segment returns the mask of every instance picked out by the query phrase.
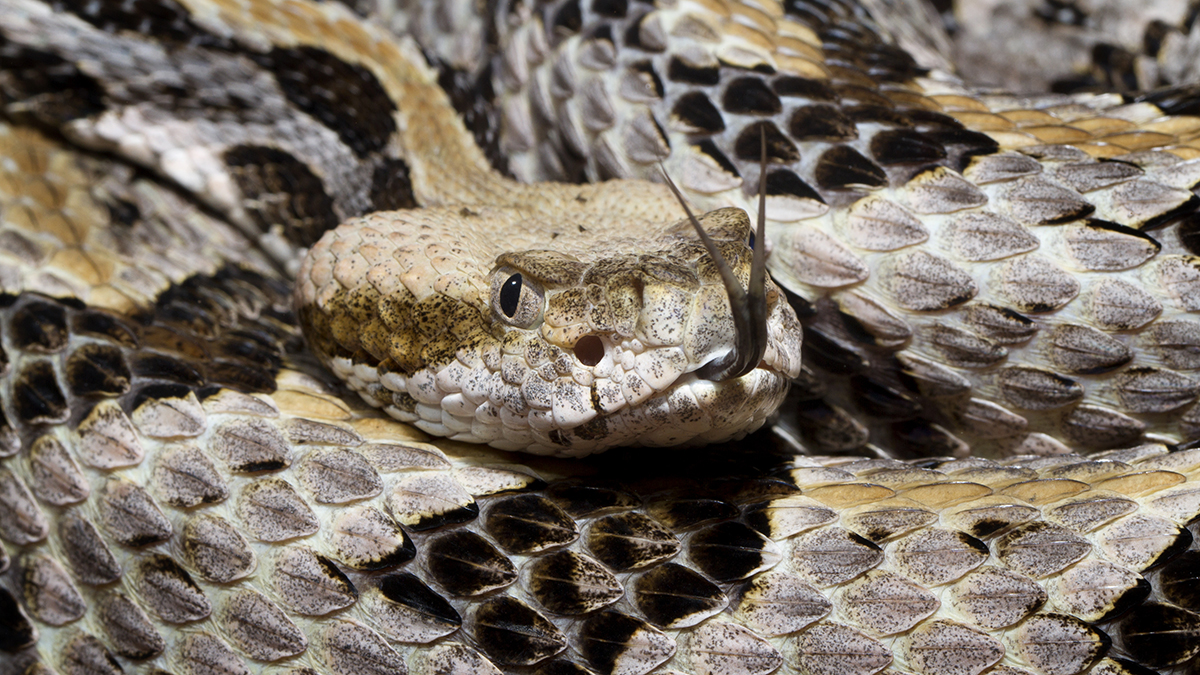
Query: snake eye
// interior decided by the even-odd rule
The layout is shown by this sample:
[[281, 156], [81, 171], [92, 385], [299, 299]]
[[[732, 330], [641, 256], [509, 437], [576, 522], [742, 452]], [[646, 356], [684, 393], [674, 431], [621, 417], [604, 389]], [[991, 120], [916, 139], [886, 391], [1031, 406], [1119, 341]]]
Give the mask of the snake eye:
[[541, 318], [544, 301], [544, 293], [540, 285], [534, 279], [508, 268], [502, 268], [493, 273], [491, 303], [492, 307], [499, 319], [510, 325], [521, 328], [530, 328]]
[[499, 294], [499, 303], [502, 313], [510, 319], [514, 317], [519, 307], [520, 294], [523, 283], [523, 279], [521, 273], [515, 273], [508, 278], [502, 285]]

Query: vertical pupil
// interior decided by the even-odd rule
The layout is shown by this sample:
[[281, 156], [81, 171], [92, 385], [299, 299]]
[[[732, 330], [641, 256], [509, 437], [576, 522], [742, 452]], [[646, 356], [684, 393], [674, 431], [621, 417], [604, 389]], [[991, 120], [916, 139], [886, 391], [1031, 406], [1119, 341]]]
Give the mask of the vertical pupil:
[[515, 273], [508, 278], [501, 287], [499, 295], [499, 302], [502, 312], [509, 318], [513, 318], [518, 309], [523, 281], [522, 277], [520, 273]]

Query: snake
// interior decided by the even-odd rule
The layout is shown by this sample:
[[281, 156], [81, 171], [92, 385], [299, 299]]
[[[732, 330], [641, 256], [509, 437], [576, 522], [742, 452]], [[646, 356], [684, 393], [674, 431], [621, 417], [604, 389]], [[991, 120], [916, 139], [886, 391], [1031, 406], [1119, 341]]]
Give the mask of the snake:
[[419, 3], [404, 7], [283, 0], [0, 0], [0, 674], [570, 673], [1127, 674], [1193, 672], [1200, 662], [1199, 448], [1194, 447], [1200, 322], [1195, 321], [1200, 133], [1195, 87], [1185, 84], [1145, 93], [1017, 94], [974, 88], [953, 73], [914, 17], [883, 3], [700, 0]]

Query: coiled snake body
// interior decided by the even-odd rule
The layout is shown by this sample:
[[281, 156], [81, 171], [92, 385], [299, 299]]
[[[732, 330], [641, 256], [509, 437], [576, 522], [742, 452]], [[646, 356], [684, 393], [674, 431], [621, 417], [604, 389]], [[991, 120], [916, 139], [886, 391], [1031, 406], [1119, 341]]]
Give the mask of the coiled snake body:
[[[1194, 257], [1200, 128], [1187, 87], [1141, 98], [979, 95], [949, 74], [918, 64], [862, 6], [832, 2], [500, 3], [481, 17], [454, 3], [360, 17], [344, 7], [293, 0], [145, 0], [138, 3], [0, 1], [0, 673], [672, 673], [1192, 673], [1200, 652], [1195, 521], [1200, 509], [1200, 450], [1192, 449], [1200, 338]], [[765, 337], [747, 357], [719, 260], [749, 289], [752, 250], [769, 251]], [[708, 448], [617, 450], [581, 461], [503, 453], [504, 449], [573, 456], [631, 443], [658, 446], [734, 440]], [[702, 247], [661, 173], [676, 179], [716, 246]], [[750, 223], [764, 166], [767, 241], [751, 241]], [[743, 438], [783, 404], [775, 429]], [[785, 440], [836, 456], [791, 456]]]

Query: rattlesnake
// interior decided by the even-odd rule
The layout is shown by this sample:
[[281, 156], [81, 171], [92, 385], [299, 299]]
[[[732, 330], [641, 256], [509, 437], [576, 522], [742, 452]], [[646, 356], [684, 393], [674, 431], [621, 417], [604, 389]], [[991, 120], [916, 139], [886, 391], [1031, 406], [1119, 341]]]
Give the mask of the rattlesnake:
[[[0, 4], [1, 305], [0, 672], [331, 672], [736, 672], [1113, 673], [1195, 668], [1200, 635], [1191, 524], [1200, 510], [1200, 451], [1179, 445], [1192, 436], [1196, 339], [1194, 246], [1197, 120], [1167, 113], [1191, 102], [1186, 87], [1133, 102], [1114, 96], [982, 97], [950, 75], [918, 65], [861, 6], [838, 3], [511, 3], [479, 17], [452, 3], [365, 21], [339, 5], [260, 0], [55, 3], [3, 0]], [[472, 280], [454, 258], [469, 251], [502, 283], [516, 272], [629, 283], [643, 296], [687, 293], [716, 276], [670, 191], [650, 181], [546, 185], [545, 180], [651, 179], [676, 177], [745, 283], [750, 249], [770, 250], [771, 271], [805, 321], [807, 370], [794, 352], [799, 327], [773, 283], [767, 366], [798, 379], [774, 432], [707, 449], [621, 451], [584, 462], [519, 457], [451, 440], [432, 439], [365, 406], [313, 362], [292, 316], [288, 277], [301, 269], [301, 318], [324, 287], [343, 306], [325, 328], [309, 317], [311, 344], [375, 404], [434, 433], [497, 441], [464, 425], [462, 417], [501, 416], [500, 446], [587, 453], [602, 430], [533, 396], [538, 380], [592, 387], [570, 358], [587, 365], [580, 320], [540, 323], [558, 347], [551, 371], [505, 372], [481, 394], [439, 370], [428, 402], [407, 382], [377, 385], [430, 363], [478, 367], [479, 336], [454, 335], [486, 313], [509, 314], [493, 282]], [[456, 243], [437, 233], [373, 278], [353, 256], [386, 260], [387, 227], [449, 219], [508, 218], [505, 250], [469, 231]], [[339, 271], [299, 266], [297, 253], [341, 221], [361, 217], [374, 233], [329, 241]], [[744, 208], [755, 214], [761, 141], [767, 142], [766, 241], [750, 241]], [[689, 439], [698, 432], [657, 414], [641, 421], [651, 445]], [[380, 287], [418, 289], [412, 320], [388, 321]], [[870, 450], [876, 458], [793, 457], [781, 447], [794, 438], [818, 451]], [[538, 370], [528, 338], [509, 337], [508, 369]], [[665, 228], [671, 248], [651, 252], [623, 232]], [[563, 315], [601, 317], [614, 296], [593, 293]], [[547, 226], [563, 248], [535, 255], [526, 231]], [[761, 367], [761, 396], [776, 405], [786, 385]], [[582, 273], [599, 241], [621, 264]], [[715, 434], [734, 436], [764, 422], [765, 408]], [[451, 416], [416, 410], [456, 395]], [[714, 321], [709, 342], [729, 341], [725, 321]], [[383, 19], [421, 39], [420, 44], [382, 29]], [[448, 297], [474, 301], [467, 323]], [[698, 306], [727, 310], [723, 289]], [[973, 450], [1010, 459], [938, 457]], [[1117, 448], [1085, 459], [1068, 451]], [[931, 455], [910, 463], [881, 456]]]

